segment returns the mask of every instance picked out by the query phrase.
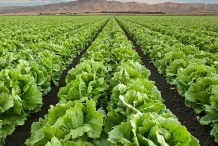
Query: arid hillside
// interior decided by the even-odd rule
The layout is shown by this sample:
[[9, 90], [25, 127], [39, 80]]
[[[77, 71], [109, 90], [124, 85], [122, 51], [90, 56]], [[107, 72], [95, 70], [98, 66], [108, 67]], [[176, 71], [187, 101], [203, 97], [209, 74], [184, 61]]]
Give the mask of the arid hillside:
[[218, 4], [209, 4], [191, 3], [193, 4], [187, 3], [174, 3], [170, 2], [157, 4], [151, 4], [132, 2], [107, 1], [105, 0], [77, 0], [79, 1], [74, 1], [62, 3], [58, 3], [38, 6], [18, 7], [0, 7], [0, 14], [2, 15], [6, 14], [7, 15], [31, 14], [54, 13], [54, 14], [67, 13], [72, 13], [93, 12], [160, 12], [174, 14], [197, 14], [201, 13], [205, 14], [212, 13], [218, 13]]

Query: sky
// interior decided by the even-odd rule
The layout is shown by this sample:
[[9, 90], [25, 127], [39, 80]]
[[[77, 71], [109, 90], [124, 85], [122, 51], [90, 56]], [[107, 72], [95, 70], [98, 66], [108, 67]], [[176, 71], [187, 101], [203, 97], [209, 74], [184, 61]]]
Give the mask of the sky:
[[[0, 0], [0, 6], [29, 6], [42, 5], [56, 3], [66, 2], [71, 1], [75, 1], [73, 0]], [[218, 4], [218, 0], [118, 0], [116, 1], [128, 2], [133, 1], [143, 3], [153, 4], [166, 2], [170, 2], [187, 3], [201, 3], [214, 4]]]

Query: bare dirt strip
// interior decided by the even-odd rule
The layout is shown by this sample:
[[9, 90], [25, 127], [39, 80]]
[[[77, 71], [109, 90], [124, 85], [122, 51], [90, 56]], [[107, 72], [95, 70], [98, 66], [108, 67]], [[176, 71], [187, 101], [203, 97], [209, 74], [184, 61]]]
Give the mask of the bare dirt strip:
[[150, 70], [151, 74], [149, 78], [150, 80], [155, 81], [155, 85], [161, 93], [163, 100], [164, 98], [164, 103], [169, 110], [175, 115], [177, 116], [179, 121], [186, 127], [191, 134], [199, 140], [201, 146], [218, 146], [218, 145], [214, 140], [214, 139], [211, 135], [210, 137], [210, 133], [211, 127], [207, 126], [200, 125], [199, 121], [199, 116], [195, 114], [193, 109], [186, 107], [184, 103], [185, 103], [184, 98], [179, 95], [176, 87], [171, 85], [166, 82], [166, 78], [158, 72], [157, 68], [152, 64], [147, 54], [145, 56], [140, 48], [129, 34], [124, 30], [129, 40], [132, 41], [139, 56], [140, 56], [143, 63], [146, 68]]
[[[64, 72], [62, 73], [58, 86], [53, 85], [51, 86], [51, 90], [47, 95], [43, 97], [43, 105], [40, 112], [33, 114], [26, 120], [24, 125], [20, 126], [17, 126], [14, 132], [6, 138], [5, 145], [6, 146], [26, 146], [25, 143], [26, 139], [30, 137], [31, 126], [33, 122], [37, 122], [39, 119], [40, 118], [44, 118], [44, 115], [48, 113], [48, 108], [49, 110], [50, 105], [55, 105], [57, 104], [59, 100], [57, 95], [59, 91], [60, 88], [66, 86], [65, 79], [67, 75], [69, 70], [75, 67], [80, 61], [80, 59], [82, 56], [86, 51], [88, 49], [92, 42], [90, 42], [88, 46], [75, 58], [73, 60], [72, 64], [68, 66]], [[93, 40], [97, 37], [98, 33], [105, 27], [103, 26], [96, 35]]]
[[[214, 139], [210, 134], [211, 129], [207, 126], [203, 126], [199, 123], [197, 115], [195, 114], [193, 110], [185, 106], [184, 102], [184, 98], [179, 95], [175, 86], [171, 86], [171, 85], [167, 83], [164, 76], [159, 74], [155, 66], [150, 62], [149, 57], [144, 55], [139, 46], [137, 46], [135, 41], [126, 33], [128, 37], [133, 43], [145, 67], [151, 71], [150, 80], [155, 81], [155, 85], [161, 93], [162, 97], [165, 101], [164, 103], [168, 109], [172, 111], [174, 115], [176, 115], [181, 123], [187, 128], [189, 132], [199, 140], [201, 146], [218, 146]], [[27, 120], [23, 126], [18, 126], [12, 134], [6, 138], [5, 146], [25, 146], [26, 139], [30, 137], [31, 123], [38, 121], [39, 118], [43, 118], [45, 114], [47, 114], [50, 105], [55, 105], [58, 101], [57, 95], [59, 88], [65, 86], [65, 79], [68, 71], [79, 63], [81, 57], [86, 51], [88, 47], [82, 51], [80, 55], [75, 58], [72, 63], [63, 73], [59, 82], [59, 85], [57, 86], [52, 85], [52, 88], [49, 94], [43, 98], [43, 106], [40, 112], [34, 114]]]
[[56, 86], [52, 85], [51, 90], [47, 95], [43, 97], [43, 105], [40, 112], [33, 114], [29, 117], [27, 121], [25, 121], [25, 124], [21, 126], [17, 126], [14, 132], [6, 138], [5, 146], [25, 146], [24, 142], [25, 144], [26, 139], [30, 137], [31, 125], [33, 122], [37, 122], [39, 119], [40, 118], [44, 118], [44, 115], [48, 113], [48, 108], [49, 110], [50, 105], [55, 105], [57, 104], [59, 100], [57, 95], [60, 87], [64, 87], [66, 85], [65, 80], [67, 74], [69, 70], [76, 66], [79, 62], [81, 57], [85, 52], [87, 50], [83, 50], [80, 55], [79, 55], [74, 59], [72, 64], [62, 73], [61, 78], [59, 82], [58, 86]]

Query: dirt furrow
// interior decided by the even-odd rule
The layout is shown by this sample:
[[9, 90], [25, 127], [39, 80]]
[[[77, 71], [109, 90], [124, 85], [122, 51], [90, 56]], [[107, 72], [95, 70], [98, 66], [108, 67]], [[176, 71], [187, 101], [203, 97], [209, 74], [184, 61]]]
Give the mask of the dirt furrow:
[[157, 68], [150, 62], [148, 55], [144, 55], [142, 51], [138, 45], [137, 45], [135, 40], [121, 27], [124, 31], [130, 41], [132, 41], [134, 45], [137, 52], [141, 58], [142, 61], [145, 67], [150, 70], [151, 74], [149, 78], [150, 80], [155, 81], [155, 85], [161, 93], [163, 100], [164, 98], [164, 103], [169, 110], [176, 116], [177, 116], [179, 121], [187, 128], [189, 132], [199, 140], [201, 146], [217, 146], [218, 144], [216, 143], [215, 143], [214, 139], [211, 135], [210, 137], [210, 132], [211, 128], [208, 127], [210, 126], [206, 126], [200, 125], [198, 115], [195, 114], [193, 109], [186, 107], [184, 103], [185, 103], [184, 98], [179, 95], [177, 90], [176, 87], [171, 85], [166, 82], [166, 78], [158, 72]]
[[[48, 113], [48, 108], [49, 110], [50, 105], [55, 105], [57, 104], [59, 100], [57, 95], [60, 88], [66, 86], [65, 79], [69, 70], [76, 66], [80, 61], [80, 59], [82, 56], [86, 51], [88, 49], [92, 42], [90, 42], [86, 48], [75, 58], [73, 59], [72, 64], [70, 64], [62, 74], [59, 82], [58, 86], [54, 86], [54, 85], [51, 86], [51, 90], [47, 95], [43, 97], [43, 105], [40, 112], [32, 114], [25, 122], [25, 124], [21, 126], [17, 126], [14, 132], [6, 138], [5, 145], [6, 146], [25, 146], [24, 142], [25, 144], [26, 139], [30, 137], [31, 125], [33, 122], [37, 122], [39, 118], [44, 118], [44, 115]], [[98, 31], [93, 40], [95, 40], [97, 36], [102, 30], [105, 25]]]

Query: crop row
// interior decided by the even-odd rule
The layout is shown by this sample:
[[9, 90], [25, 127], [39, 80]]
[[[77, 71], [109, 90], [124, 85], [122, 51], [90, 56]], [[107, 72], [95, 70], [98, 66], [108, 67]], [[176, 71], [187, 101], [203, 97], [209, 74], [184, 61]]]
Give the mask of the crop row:
[[173, 38], [150, 30], [134, 22], [130, 21], [126, 19], [118, 18], [119, 21], [122, 26], [137, 42], [141, 47], [144, 53], [144, 54], [148, 54], [153, 64], [157, 67], [159, 72], [164, 75], [169, 83], [177, 86], [179, 94], [185, 97], [185, 104], [189, 107], [193, 108], [197, 114], [202, 113], [206, 113], [200, 120], [201, 125], [209, 125], [212, 127], [211, 134], [215, 137], [215, 141], [218, 142], [218, 129], [217, 131], [218, 123], [218, 90], [217, 55], [205, 51], [201, 51], [197, 48], [193, 46], [186, 46], [177, 40]]
[[[1, 62], [0, 69], [4, 69], [5, 67], [12, 66], [16, 66], [20, 58], [26, 59], [32, 58], [34, 59], [38, 57], [43, 51], [48, 50], [53, 52], [59, 55], [63, 56], [66, 64], [70, 64], [72, 59], [69, 58], [75, 58], [76, 54], [72, 53], [70, 57], [69, 54], [72, 51], [78, 53], [81, 51], [76, 49], [77, 46], [83, 47], [88, 44], [89, 39], [81, 41], [77, 39], [77, 35], [80, 36], [80, 34], [85, 32], [90, 23], [93, 23], [101, 19], [96, 17], [94, 20], [84, 20], [81, 23], [81, 19], [78, 20], [79, 22], [72, 23], [71, 21], [75, 19], [66, 19], [63, 24], [60, 24], [62, 19], [54, 21], [54, 20], [50, 18], [45, 23], [44, 21], [47, 17], [43, 19], [41, 18], [38, 25], [34, 28], [28, 26], [32, 26], [34, 22], [31, 23], [31, 21], [25, 25], [23, 23], [27, 21], [30, 20], [25, 17], [24, 18], [19, 21], [14, 21], [19, 23], [16, 26], [10, 25], [9, 17], [6, 22], [8, 26], [4, 29], [8, 30], [11, 29], [10, 31], [4, 31], [0, 34], [4, 35], [0, 41], [0, 56], [1, 54], [0, 60]], [[91, 34], [86, 34], [91, 38], [94, 32]], [[31, 18], [32, 21], [37, 19]], [[20, 21], [24, 22], [19, 24]], [[52, 25], [49, 23], [55, 23]], [[12, 30], [16, 28], [18, 30]], [[27, 37], [29, 39], [23, 39]], [[30, 53], [31, 57], [28, 57]]]
[[1, 38], [0, 42], [3, 43], [10, 45], [8, 42], [13, 41], [21, 42], [23, 46], [24, 45], [27, 45], [31, 43], [40, 43], [45, 41], [50, 42], [59, 41], [59, 39], [64, 39], [62, 38], [69, 39], [72, 35], [72, 31], [78, 30], [80, 28], [85, 25], [87, 25], [87, 26], [91, 23], [98, 21], [104, 17], [92, 17], [92, 19], [85, 17], [53, 17], [46, 16], [42, 17], [28, 17], [16, 16], [14, 17], [1, 17], [0, 20], [1, 22], [0, 26], [1, 34]]
[[160, 93], [154, 85], [154, 82], [147, 80], [150, 73], [145, 67], [141, 65], [141, 60], [137, 53], [133, 50], [133, 46], [117, 23], [112, 17], [81, 59], [80, 63], [76, 67], [69, 71], [65, 81], [67, 85], [59, 90], [58, 96], [60, 100], [56, 106], [51, 106], [46, 117], [32, 124], [31, 136], [26, 142], [27, 145], [37, 146], [44, 145], [48, 146], [53, 145], [61, 146], [62, 145], [99, 145], [103, 146], [110, 145], [177, 145], [199, 145], [197, 141], [176, 118], [164, 105]]
[[[64, 43], [56, 44], [54, 41], [52, 45], [48, 44], [51, 42], [45, 42], [33, 44], [24, 44], [21, 42], [13, 44], [16, 46], [4, 46], [2, 42], [0, 52], [1, 55], [0, 60], [1, 60], [0, 83], [0, 145], [4, 144], [5, 137], [12, 133], [17, 125], [23, 125], [28, 116], [32, 113], [40, 111], [42, 104], [42, 96], [46, 94], [50, 91], [51, 82], [57, 85], [61, 74], [67, 65], [71, 63], [73, 58], [82, 51], [95, 36], [100, 28], [107, 22], [107, 18], [105, 18], [85, 26], [78, 29], [74, 29], [68, 32], [68, 35], [75, 35], [66, 40], [62, 35], [55, 37]], [[18, 47], [23, 46], [20, 48]]]
[[[173, 18], [166, 18], [162, 19], [142, 17], [135, 17], [130, 19], [126, 18], [131, 21], [139, 24], [142, 26], [152, 30], [152, 31], [156, 31], [166, 35], [168, 35], [178, 40], [182, 43], [186, 45], [193, 45], [197, 47], [201, 50], [207, 51], [216, 54], [218, 50], [218, 42], [216, 29], [212, 30], [208, 30], [208, 26], [210, 28], [216, 28], [216, 22], [210, 22], [210, 17], [205, 20], [208, 22], [204, 23], [205, 19], [201, 20], [200, 18], [193, 17], [191, 21], [190, 19], [192, 18], [187, 18], [181, 17], [180, 19], [178, 18], [174, 20]], [[216, 20], [214, 17], [212, 20]], [[190, 22], [187, 21], [189, 20]]]

